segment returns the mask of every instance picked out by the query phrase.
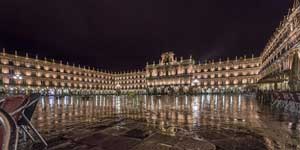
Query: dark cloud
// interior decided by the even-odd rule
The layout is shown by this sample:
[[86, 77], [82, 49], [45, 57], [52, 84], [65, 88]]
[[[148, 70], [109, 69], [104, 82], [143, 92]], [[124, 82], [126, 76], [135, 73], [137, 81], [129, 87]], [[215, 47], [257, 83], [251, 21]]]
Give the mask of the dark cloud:
[[237, 0], [222, 1], [218, 0], [190, 0], [186, 1], [178, 0], [151, 0], [147, 1], [135, 0], [126, 1], [122, 0], [56, 0], [48, 1], [28, 0], [24, 1], [10, 0], [1, 0], [0, 5], [0, 47], [5, 47], [11, 50], [17, 49], [22, 53], [28, 52], [32, 54], [37, 54], [51, 58], [107, 69], [120, 70], [143, 68], [147, 60], [151, 62], [158, 59], [161, 52], [172, 50], [179, 56], [189, 57], [190, 54], [198, 60], [223, 58], [247, 55], [249, 56], [253, 53], [258, 56], [274, 30], [292, 5], [292, 0], [253, 0], [249, 1]]

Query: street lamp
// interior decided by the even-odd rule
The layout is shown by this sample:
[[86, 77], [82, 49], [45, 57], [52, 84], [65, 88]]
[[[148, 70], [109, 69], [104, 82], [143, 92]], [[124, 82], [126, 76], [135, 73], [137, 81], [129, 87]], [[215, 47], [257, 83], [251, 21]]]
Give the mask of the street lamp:
[[118, 84], [115, 86], [117, 94], [120, 94], [121, 92], [121, 86], [122, 85]]
[[197, 79], [196, 79], [192, 81], [192, 86], [196, 86], [201, 82]]
[[18, 75], [14, 75], [13, 78], [15, 79], [22, 80], [23, 78], [21, 75], [17, 74]]
[[120, 83], [119, 85], [118, 83], [116, 86], [116, 89], [120, 89], [121, 87]]
[[21, 75], [17, 74], [15, 75], [13, 75], [12, 78], [16, 80], [20, 80], [20, 82], [23, 78]]

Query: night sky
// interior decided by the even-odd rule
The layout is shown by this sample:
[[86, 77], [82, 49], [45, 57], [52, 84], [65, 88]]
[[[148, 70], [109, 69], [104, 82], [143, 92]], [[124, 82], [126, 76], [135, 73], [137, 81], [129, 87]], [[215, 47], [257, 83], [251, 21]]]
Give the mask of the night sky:
[[291, 7], [293, 0], [45, 0], [0, 0], [0, 48], [5, 47], [12, 53], [17, 50], [24, 55], [27, 51], [33, 58], [36, 53], [41, 57], [53, 58], [57, 60], [69, 61], [71, 63], [92, 66], [102, 69], [106, 69], [114, 71], [119, 71], [144, 68], [146, 62], [158, 61], [161, 52], [173, 50], [178, 57], [183, 56], [187, 59], [191, 53], [198, 62], [207, 59], [232, 58], [246, 54], [249, 56], [253, 53], [258, 56], [275, 29]]

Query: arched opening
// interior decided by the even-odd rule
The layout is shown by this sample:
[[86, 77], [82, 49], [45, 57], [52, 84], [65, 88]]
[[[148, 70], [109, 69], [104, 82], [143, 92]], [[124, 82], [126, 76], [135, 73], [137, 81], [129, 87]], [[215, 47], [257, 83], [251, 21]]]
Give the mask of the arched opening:
[[294, 91], [299, 91], [300, 89], [300, 64], [299, 53], [295, 53], [293, 56], [291, 70], [290, 69], [289, 80], [289, 85], [291, 90]]

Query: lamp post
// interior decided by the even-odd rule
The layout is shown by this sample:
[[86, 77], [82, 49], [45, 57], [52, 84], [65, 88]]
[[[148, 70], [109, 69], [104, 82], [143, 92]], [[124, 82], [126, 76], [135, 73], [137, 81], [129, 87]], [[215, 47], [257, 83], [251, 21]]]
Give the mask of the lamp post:
[[4, 94], [5, 92], [5, 86], [3, 82], [3, 79], [0, 80], [0, 85], [1, 89], [0, 94]]
[[[197, 79], [194, 79], [191, 84], [192, 92], [200, 92], [197, 90], [197, 89], [200, 83], [201, 82]], [[195, 91], [195, 90], [196, 90], [197, 91]]]
[[[23, 80], [23, 76], [22, 76], [18, 74], [14, 75], [13, 74], [12, 78], [17, 81], [21, 81], [20, 82]], [[17, 92], [18, 92], [18, 91], [17, 90]]]
[[118, 84], [115, 86], [116, 92], [119, 96], [121, 93], [121, 86], [122, 85]]
[[13, 78], [17, 80], [22, 80], [23, 78], [21, 75], [17, 74], [18, 75], [14, 75]]

